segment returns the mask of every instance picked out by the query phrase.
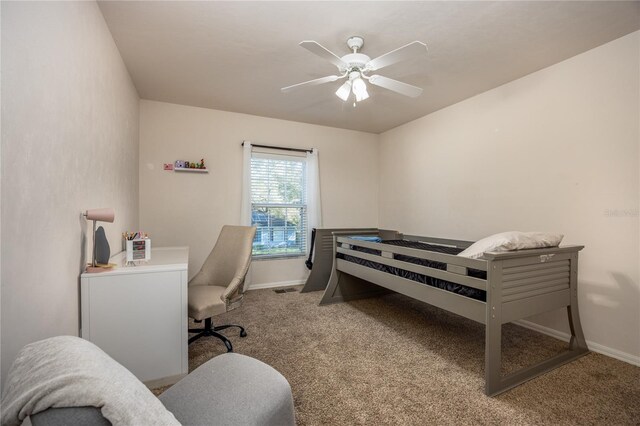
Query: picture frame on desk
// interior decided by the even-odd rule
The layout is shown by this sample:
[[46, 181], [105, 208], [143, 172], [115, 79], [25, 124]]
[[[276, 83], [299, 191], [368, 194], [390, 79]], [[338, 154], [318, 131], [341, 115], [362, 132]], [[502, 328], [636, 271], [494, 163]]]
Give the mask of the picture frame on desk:
[[139, 239], [125, 240], [126, 260], [127, 264], [129, 264], [138, 261], [149, 261], [151, 257], [151, 240], [148, 238], [137, 238]]

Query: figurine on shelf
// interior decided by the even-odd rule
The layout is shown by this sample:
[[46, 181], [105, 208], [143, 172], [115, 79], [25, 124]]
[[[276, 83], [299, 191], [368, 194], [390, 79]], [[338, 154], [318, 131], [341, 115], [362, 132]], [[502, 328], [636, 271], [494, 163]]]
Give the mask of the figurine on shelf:
[[199, 165], [200, 170], [201, 169], [205, 169], [205, 166], [204, 159], [201, 159], [201, 161]]
[[190, 163], [190, 168], [193, 168], [191, 169], [195, 168], [195, 163], [191, 162], [193, 163]]

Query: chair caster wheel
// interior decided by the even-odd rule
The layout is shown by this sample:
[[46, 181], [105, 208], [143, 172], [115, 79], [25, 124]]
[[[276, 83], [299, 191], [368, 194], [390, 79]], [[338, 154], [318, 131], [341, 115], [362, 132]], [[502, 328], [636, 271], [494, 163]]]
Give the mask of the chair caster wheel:
[[240, 337], [246, 337], [247, 335], [246, 331], [242, 330], [240, 333]]

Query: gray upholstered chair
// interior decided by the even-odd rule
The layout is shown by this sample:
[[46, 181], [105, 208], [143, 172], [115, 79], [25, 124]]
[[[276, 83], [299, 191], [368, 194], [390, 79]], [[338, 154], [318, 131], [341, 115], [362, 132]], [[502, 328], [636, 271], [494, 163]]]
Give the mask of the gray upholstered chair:
[[229, 353], [233, 351], [231, 341], [217, 331], [232, 327], [238, 327], [240, 331], [240, 336], [245, 338], [246, 332], [242, 326], [234, 324], [212, 326], [212, 317], [226, 312], [240, 306], [243, 298], [245, 278], [251, 262], [252, 245], [256, 230], [256, 227], [224, 225], [214, 247], [198, 274], [189, 282], [188, 295], [188, 315], [197, 322], [205, 321], [203, 329], [189, 329], [189, 333], [198, 333], [194, 336], [189, 338], [189, 344], [204, 336], [215, 336], [223, 341]]
[[[170, 414], [162, 411], [167, 409], [181, 425], [295, 426], [294, 404], [289, 383], [278, 371], [261, 361], [236, 353], [219, 355], [201, 365], [158, 397], [160, 404], [146, 387], [114, 360], [104, 353], [97, 358], [91, 342], [82, 342], [82, 350], [74, 350], [78, 345], [71, 342], [48, 356], [42, 356], [42, 345], [23, 352], [10, 372], [2, 402], [2, 424], [19, 424], [19, 419], [29, 415], [33, 426], [59, 426], [76, 425], [109, 426], [114, 415], [125, 424], [143, 424], [124, 420], [141, 417], [127, 411], [134, 405], [138, 411], [157, 419], [168, 419]], [[124, 407], [111, 399], [114, 389], [134, 399], [129, 406]], [[117, 379], [108, 383], [100, 383], [110, 379], [112, 373]], [[145, 424], [160, 424], [150, 420]]]
[[[183, 426], [224, 425], [253, 426], [295, 426], [294, 405], [290, 385], [282, 375], [270, 366], [250, 357], [234, 353], [219, 355], [201, 366], [161, 394], [158, 398]], [[100, 407], [82, 407], [51, 408], [31, 416], [32, 426], [66, 426], [71, 425], [108, 426], [112, 423], [102, 415]]]

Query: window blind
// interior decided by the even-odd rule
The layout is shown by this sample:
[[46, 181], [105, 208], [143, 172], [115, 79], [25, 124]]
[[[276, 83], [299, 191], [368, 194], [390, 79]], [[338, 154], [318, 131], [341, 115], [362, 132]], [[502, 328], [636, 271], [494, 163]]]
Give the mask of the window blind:
[[251, 188], [252, 222], [257, 228], [256, 234], [253, 245], [253, 257], [264, 257], [299, 256], [306, 254], [307, 248], [306, 163], [304, 158], [282, 155], [254, 153], [251, 160]]

